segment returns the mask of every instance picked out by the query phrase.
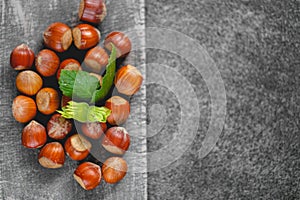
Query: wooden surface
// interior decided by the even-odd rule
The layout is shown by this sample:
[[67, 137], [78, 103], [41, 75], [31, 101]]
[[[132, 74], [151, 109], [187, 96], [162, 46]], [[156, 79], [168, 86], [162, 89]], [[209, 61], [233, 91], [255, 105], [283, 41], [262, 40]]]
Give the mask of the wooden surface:
[[[17, 74], [9, 65], [9, 58], [11, 50], [16, 46], [22, 43], [27, 43], [36, 53], [43, 47], [42, 42], [42, 34], [45, 28], [51, 23], [56, 21], [60, 21], [65, 23], [72, 27], [78, 23], [77, 14], [79, 0], [70, 0], [66, 1], [52, 0], [29, 0], [25, 1], [17, 0], [0, 0], [0, 19], [1, 23], [0, 32], [0, 39], [1, 43], [0, 52], [0, 114], [1, 121], [0, 123], [1, 131], [1, 180], [0, 184], [1, 188], [0, 199], [37, 199], [41, 200], [46, 199], [147, 199], [147, 190], [146, 157], [133, 155], [141, 155], [146, 152], [145, 104], [145, 87], [143, 86], [140, 92], [131, 99], [132, 107], [132, 116], [126, 125], [132, 135], [140, 137], [132, 137], [132, 145], [129, 150], [134, 153], [126, 157], [130, 170], [129, 174], [118, 185], [110, 185], [102, 181], [101, 185], [92, 191], [84, 191], [73, 178], [72, 175], [78, 163], [67, 158], [65, 166], [61, 169], [55, 170], [47, 170], [41, 167], [37, 161], [38, 150], [33, 150], [25, 149], [21, 144], [21, 132], [23, 125], [16, 122], [13, 118], [11, 112], [11, 108], [12, 100], [18, 93], [15, 87], [15, 78]], [[133, 0], [111, 1], [107, 0], [107, 4], [108, 14], [105, 20], [99, 27], [102, 34], [102, 41], [106, 34], [114, 30], [126, 31], [138, 28], [140, 32], [143, 32], [144, 22], [144, 0]], [[143, 50], [138, 50], [131, 53], [125, 62], [136, 65], [142, 72], [145, 76], [145, 70], [142, 64], [145, 62], [145, 54]], [[134, 41], [137, 45], [144, 42], [144, 34], [140, 34]], [[81, 62], [83, 58], [78, 58]], [[137, 173], [143, 171], [143, 173]]]

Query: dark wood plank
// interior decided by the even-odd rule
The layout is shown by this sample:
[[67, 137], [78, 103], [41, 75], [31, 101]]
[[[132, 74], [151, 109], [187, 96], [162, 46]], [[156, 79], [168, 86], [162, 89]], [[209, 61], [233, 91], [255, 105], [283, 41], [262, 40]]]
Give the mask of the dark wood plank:
[[[47, 170], [43, 168], [38, 164], [37, 159], [38, 151], [26, 149], [21, 145], [21, 132], [23, 125], [16, 122], [13, 118], [11, 112], [11, 106], [13, 98], [18, 94], [15, 85], [15, 78], [17, 74], [9, 65], [9, 58], [11, 50], [16, 46], [24, 42], [28, 44], [36, 53], [42, 48], [42, 34], [45, 28], [52, 22], [59, 21], [66, 23], [71, 26], [75, 26], [78, 22], [77, 15], [79, 0], [75, 1], [52, 0], [48, 1], [44, 0], [29, 0], [25, 1], [17, 0], [0, 0], [0, 20], [1, 24], [0, 31], [0, 39], [1, 43], [0, 52], [0, 114], [1, 120], [0, 124], [1, 130], [1, 180], [0, 184], [1, 188], [0, 199], [37, 199], [41, 200], [46, 199], [146, 199], [147, 176], [146, 171], [146, 158], [144, 155], [146, 151], [145, 92], [144, 86], [139, 93], [131, 99], [132, 107], [132, 116], [126, 125], [131, 134], [138, 137], [132, 137], [132, 145], [130, 148], [130, 153], [124, 157], [128, 162], [130, 170], [129, 174], [118, 185], [111, 185], [107, 184], [103, 181], [99, 187], [92, 191], [84, 191], [73, 179], [72, 175], [78, 163], [67, 159], [66, 164], [62, 169], [54, 170]], [[108, 33], [114, 30], [129, 31], [137, 28], [143, 33], [144, 21], [144, 0], [123, 0], [121, 1], [107, 1], [108, 15], [104, 22], [99, 27], [103, 37]], [[143, 66], [145, 59], [145, 55], [144, 50], [140, 49], [130, 54], [125, 63], [130, 63], [137, 66], [145, 76], [145, 70]], [[144, 41], [144, 36], [140, 35], [139, 37], [135, 37], [135, 42], [139, 47]]]

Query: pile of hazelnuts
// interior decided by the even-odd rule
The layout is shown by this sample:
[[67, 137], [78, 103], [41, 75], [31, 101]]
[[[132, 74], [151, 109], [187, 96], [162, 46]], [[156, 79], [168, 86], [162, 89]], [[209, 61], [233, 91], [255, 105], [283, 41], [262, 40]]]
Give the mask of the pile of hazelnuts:
[[[79, 20], [87, 22], [78, 25], [72, 29], [66, 24], [59, 22], [54, 23], [47, 27], [43, 35], [44, 44], [46, 48], [42, 50], [35, 56], [34, 52], [25, 44], [18, 45], [12, 52], [10, 58], [11, 67], [19, 71], [16, 80], [16, 86], [20, 94], [13, 100], [12, 109], [14, 118], [19, 122], [24, 124], [22, 135], [22, 145], [27, 148], [36, 149], [41, 148], [38, 157], [38, 161], [42, 167], [53, 169], [63, 167], [66, 153], [73, 160], [82, 162], [74, 172], [74, 179], [86, 190], [91, 190], [98, 186], [102, 178], [108, 183], [113, 184], [123, 179], [128, 169], [127, 163], [122, 157], [129, 147], [130, 143], [130, 137], [126, 129], [119, 126], [125, 123], [130, 113], [130, 105], [124, 96], [130, 97], [138, 91], [141, 86], [143, 78], [140, 72], [136, 67], [129, 65], [120, 67], [115, 75], [114, 84], [120, 95], [111, 97], [101, 105], [110, 109], [111, 113], [107, 119], [107, 123], [94, 122], [80, 123], [80, 130], [74, 132], [74, 121], [63, 117], [55, 111], [65, 106], [71, 101], [71, 97], [63, 96], [57, 87], [44, 87], [45, 83], [50, 79], [58, 81], [62, 69], [69, 70], [85, 70], [99, 79], [100, 85], [102, 85], [102, 76], [108, 63], [109, 57], [108, 53], [112, 50], [112, 42], [116, 48], [118, 58], [124, 58], [131, 50], [131, 41], [123, 32], [113, 32], [107, 35], [104, 42], [105, 49], [98, 45], [100, 38], [100, 31], [94, 26], [102, 22], [106, 15], [106, 6], [104, 0], [82, 0], [79, 7]], [[90, 154], [93, 144], [99, 144], [112, 155], [101, 166], [96, 162], [84, 161]], [[69, 58], [61, 62], [57, 54], [66, 52], [73, 43], [78, 50], [88, 50], [84, 57], [83, 66], [74, 58]], [[40, 116], [50, 119], [41, 123]]]

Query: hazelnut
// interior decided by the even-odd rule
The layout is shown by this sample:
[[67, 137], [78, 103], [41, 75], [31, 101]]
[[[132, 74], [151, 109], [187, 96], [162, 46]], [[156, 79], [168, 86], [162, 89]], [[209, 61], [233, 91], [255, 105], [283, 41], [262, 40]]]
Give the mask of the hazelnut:
[[110, 157], [112, 158], [108, 158], [104, 163], [102, 167], [102, 172], [103, 178], [107, 183], [114, 184], [120, 181], [124, 178], [126, 174], [128, 169], [126, 161], [122, 158], [118, 157]]
[[39, 123], [34, 120], [33, 120], [26, 126], [25, 126], [22, 132], [22, 145], [28, 148], [39, 148], [43, 146], [46, 142], [47, 140], [47, 136], [45, 127]]
[[60, 61], [58, 56], [52, 51], [47, 49], [44, 49], [39, 52], [36, 58], [35, 65], [37, 70], [42, 76], [47, 77], [51, 76], [55, 74], [59, 66]]
[[72, 101], [72, 98], [71, 98], [67, 96], [63, 95], [61, 101], [61, 107], [64, 107], [68, 105], [68, 102]]
[[34, 60], [34, 53], [26, 44], [22, 44], [18, 46], [14, 48], [15, 49], [11, 52], [10, 59], [10, 64], [13, 69], [18, 70], [30, 69], [32, 67]]
[[121, 127], [113, 127], [109, 129], [108, 129], [104, 136], [102, 140], [102, 145], [108, 152], [119, 155], [123, 155], [128, 149], [130, 144], [130, 137], [128, 133], [125, 128]]
[[38, 109], [40, 112], [46, 115], [48, 115], [53, 113], [58, 109], [60, 101], [59, 98], [58, 94], [56, 90], [52, 88], [43, 88], [37, 93], [36, 97], [36, 101]]
[[12, 109], [13, 115], [16, 120], [21, 123], [25, 123], [28, 122], [34, 118], [36, 114], [37, 110], [36, 104], [35, 103], [33, 99], [29, 97], [21, 95], [19, 95], [13, 100]]
[[38, 157], [38, 160], [41, 165], [46, 168], [52, 168], [50, 169], [60, 168], [64, 165], [65, 159], [65, 155], [63, 147], [60, 143], [56, 142], [52, 142], [45, 145], [41, 150]]
[[67, 50], [70, 46], [72, 43], [72, 32], [70, 28], [65, 24], [60, 22], [56, 22], [54, 23], [53, 23], [49, 26], [47, 28], [44, 32], [43, 37], [45, 45], [55, 51], [59, 52], [63, 52]]
[[102, 135], [107, 129], [107, 125], [104, 123], [96, 122], [92, 122], [94, 123], [86, 123], [82, 124], [81, 129], [84, 135], [88, 136], [90, 138], [95, 139], [99, 139]]
[[143, 81], [143, 77], [139, 70], [135, 67], [130, 65], [127, 65], [122, 67], [117, 71], [114, 82], [117, 89], [120, 93], [130, 96], [134, 94], [139, 90], [141, 86]]
[[60, 74], [62, 69], [69, 70], [73, 70], [77, 71], [82, 70], [80, 63], [77, 60], [73, 59], [67, 59], [62, 62], [61, 63], [59, 68], [57, 72], [57, 79], [61, 78], [60, 77]]
[[59, 114], [57, 113], [58, 114], [54, 114], [48, 122], [47, 125], [47, 130], [49, 137], [58, 140], [63, 139], [65, 138], [67, 134], [69, 134], [72, 129], [72, 124], [70, 120], [66, 119]]
[[88, 24], [79, 24], [72, 30], [74, 41], [74, 43], [77, 48], [81, 50], [90, 48], [96, 46], [99, 42], [101, 37], [100, 32], [99, 30], [92, 26]]
[[101, 180], [101, 170], [100, 166], [90, 162], [84, 162], [78, 166], [73, 175], [75, 180], [80, 184], [80, 186], [86, 190], [91, 190], [95, 188], [100, 184]]
[[42, 88], [43, 82], [42, 78], [35, 72], [33, 71], [27, 70], [19, 73], [16, 78], [16, 86], [17, 88], [20, 92], [29, 96], [35, 95], [38, 91]]
[[72, 159], [78, 161], [85, 159], [88, 155], [92, 146], [91, 143], [82, 136], [78, 135], [80, 134], [75, 134], [68, 138], [66, 142], [65, 143], [65, 149], [68, 156]]
[[97, 24], [103, 21], [103, 20], [106, 16], [107, 12], [106, 7], [104, 0], [81, 0], [80, 4], [79, 9], [78, 15], [80, 20], [85, 21], [92, 23]]
[[125, 56], [130, 52], [132, 47], [130, 39], [123, 33], [121, 32], [110, 32], [112, 33], [108, 34], [106, 38], [105, 37], [104, 45], [107, 50], [111, 51], [112, 49], [112, 47], [110, 43], [112, 43], [115, 45], [117, 53], [117, 58]]
[[106, 69], [106, 65], [108, 64], [109, 57], [105, 50], [101, 47], [100, 46], [96, 46], [88, 51], [85, 57], [84, 62], [90, 71], [97, 73], [102, 73]]
[[130, 112], [130, 106], [128, 101], [123, 98], [119, 96], [114, 96], [112, 97], [106, 101], [105, 106], [106, 107], [111, 110], [111, 113], [107, 120], [111, 125], [120, 125], [124, 123], [125, 123], [129, 116]]

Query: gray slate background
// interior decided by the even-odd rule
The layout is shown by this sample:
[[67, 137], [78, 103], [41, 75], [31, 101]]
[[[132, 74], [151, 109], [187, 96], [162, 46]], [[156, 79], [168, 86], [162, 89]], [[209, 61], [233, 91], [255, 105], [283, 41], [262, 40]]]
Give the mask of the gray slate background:
[[[167, 168], [148, 174], [148, 199], [294, 199], [300, 199], [300, 92], [299, 87], [300, 73], [300, 1], [292, 0], [261, 0], [200, 0], [194, 1], [172, 0], [158, 0], [156, 1], [146, 1], [146, 25], [164, 27], [179, 31], [197, 40], [206, 49], [217, 65], [224, 81], [227, 95], [227, 114], [225, 127], [215, 148], [208, 156], [200, 160], [198, 154], [203, 135], [208, 125], [209, 109], [203, 109], [200, 127], [195, 141], [186, 153], [177, 161]], [[167, 88], [153, 84], [147, 86], [147, 96], [148, 108], [158, 102], [166, 106], [168, 116], [164, 127], [160, 134], [148, 139], [148, 151], [155, 151], [166, 143], [165, 138], [169, 140], [179, 121], [178, 114], [180, 110], [178, 100]], [[147, 49], [147, 63], [155, 62], [166, 64], [181, 72], [192, 84], [200, 101], [199, 105], [209, 101], [209, 95], [204, 82], [199, 73], [183, 59], [167, 52]]]

